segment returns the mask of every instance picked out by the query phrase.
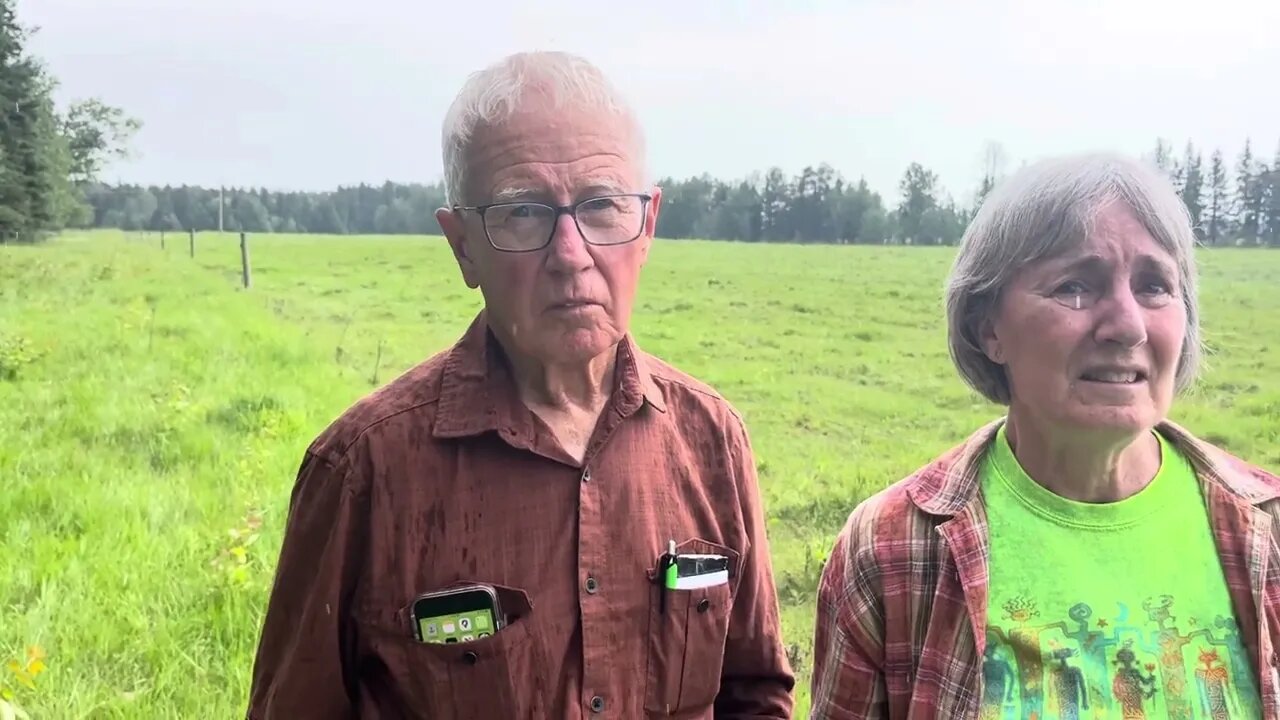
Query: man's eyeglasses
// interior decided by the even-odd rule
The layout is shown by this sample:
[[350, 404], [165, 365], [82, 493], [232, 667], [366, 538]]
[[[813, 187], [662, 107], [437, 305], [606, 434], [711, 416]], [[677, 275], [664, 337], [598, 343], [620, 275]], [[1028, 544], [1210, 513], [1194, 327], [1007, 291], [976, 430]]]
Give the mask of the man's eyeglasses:
[[651, 199], [651, 195], [638, 193], [594, 196], [566, 206], [556, 206], [535, 202], [507, 202], [473, 206], [454, 206], [454, 211], [471, 210], [480, 215], [488, 241], [497, 250], [508, 252], [527, 252], [539, 250], [551, 243], [560, 214], [568, 214], [573, 218], [579, 232], [587, 243], [595, 245], [619, 245], [628, 243], [638, 238], [644, 230], [647, 205]]

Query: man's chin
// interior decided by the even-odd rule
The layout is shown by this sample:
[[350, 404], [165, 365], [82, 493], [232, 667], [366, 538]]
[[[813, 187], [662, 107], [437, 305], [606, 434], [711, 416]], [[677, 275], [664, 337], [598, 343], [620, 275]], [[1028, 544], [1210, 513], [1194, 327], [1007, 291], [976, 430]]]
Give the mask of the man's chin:
[[555, 362], [562, 363], [587, 362], [613, 349], [617, 344], [621, 337], [598, 328], [584, 328], [558, 333], [547, 348]]
[[544, 365], [566, 365], [585, 364], [614, 349], [623, 336], [605, 329], [596, 327], [589, 328], [562, 329], [540, 333], [536, 336], [515, 337], [515, 348], [506, 347], [507, 353], [516, 352], [528, 359]]

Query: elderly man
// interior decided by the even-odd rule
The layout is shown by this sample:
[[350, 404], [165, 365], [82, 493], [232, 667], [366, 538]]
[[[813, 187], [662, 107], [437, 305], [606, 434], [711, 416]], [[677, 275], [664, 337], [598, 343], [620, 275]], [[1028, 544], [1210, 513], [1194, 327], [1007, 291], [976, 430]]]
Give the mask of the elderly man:
[[644, 140], [633, 116], [598, 70], [572, 55], [541, 53], [512, 56], [470, 78], [444, 121], [444, 158], [450, 206], [437, 214], [467, 284], [483, 293], [484, 308], [456, 345], [423, 363], [353, 407], [313, 441], [300, 468], [253, 676], [249, 718], [550, 718], [676, 716], [684, 718], [787, 718], [794, 680], [782, 643], [768, 545], [750, 444], [740, 416], [715, 391], [640, 350], [627, 330], [639, 277], [651, 247], [661, 190], [645, 185]]

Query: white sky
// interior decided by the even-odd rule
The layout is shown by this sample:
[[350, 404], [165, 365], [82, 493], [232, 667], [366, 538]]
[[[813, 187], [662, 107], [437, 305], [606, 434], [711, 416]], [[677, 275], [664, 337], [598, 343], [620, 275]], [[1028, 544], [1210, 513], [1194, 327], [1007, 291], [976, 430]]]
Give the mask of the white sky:
[[1275, 156], [1280, 136], [1280, 1], [1054, 0], [775, 2], [720, 0], [555, 2], [376, 0], [17, 0], [20, 21], [42, 27], [30, 45], [61, 81], [60, 101], [96, 95], [144, 120], [135, 158], [109, 168], [107, 181], [244, 185], [317, 190], [362, 182], [435, 181], [440, 175], [439, 126], [447, 106], [466, 74], [518, 49], [562, 49], [581, 53], [602, 67], [633, 101], [647, 130], [653, 172], [681, 177], [706, 172], [729, 180], [776, 165], [789, 174], [826, 160], [849, 179], [863, 176], [895, 206], [897, 179], [913, 159], [931, 167], [957, 199], [967, 199], [980, 173], [982, 148], [989, 139], [1001, 142], [1014, 164], [1044, 154], [1093, 148], [1147, 153], [1157, 137], [1224, 149], [1232, 166], [1246, 135], [1266, 160]]

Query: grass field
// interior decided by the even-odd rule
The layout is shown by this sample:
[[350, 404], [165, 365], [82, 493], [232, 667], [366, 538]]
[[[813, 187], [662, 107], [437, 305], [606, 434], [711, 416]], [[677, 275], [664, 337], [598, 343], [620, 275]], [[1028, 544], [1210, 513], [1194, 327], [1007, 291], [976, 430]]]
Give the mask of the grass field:
[[[186, 237], [127, 239], [118, 232], [68, 236], [40, 247], [0, 247], [0, 681], [35, 718], [230, 718], [242, 716], [257, 635], [295, 469], [309, 439], [358, 397], [455, 340], [479, 307], [480, 296], [464, 287], [442, 239], [253, 236], [254, 287], [240, 290], [238, 247], [232, 236], [200, 235], [195, 260], [187, 257]], [[959, 383], [946, 354], [939, 292], [953, 249], [781, 246], [661, 241], [654, 250], [638, 300], [634, 331], [643, 347], [717, 387], [747, 417], [762, 477], [785, 625], [800, 676], [798, 718], [806, 710], [814, 587], [830, 540], [856, 502], [934, 456], [998, 413]], [[1280, 469], [1280, 251], [1202, 252], [1204, 333], [1213, 353], [1202, 383], [1175, 407], [1174, 418], [1252, 461]], [[4, 662], [39, 671], [30, 688]], [[30, 667], [31, 647], [42, 648], [44, 659]]]

